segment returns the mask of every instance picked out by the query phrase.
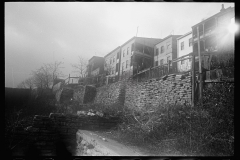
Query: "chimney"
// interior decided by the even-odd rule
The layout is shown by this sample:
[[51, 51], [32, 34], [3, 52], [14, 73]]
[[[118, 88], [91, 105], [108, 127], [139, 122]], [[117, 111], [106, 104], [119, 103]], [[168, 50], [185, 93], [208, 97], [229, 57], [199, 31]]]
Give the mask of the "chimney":
[[224, 5], [223, 3], [222, 5], [222, 9], [219, 11], [221, 12], [225, 10]]

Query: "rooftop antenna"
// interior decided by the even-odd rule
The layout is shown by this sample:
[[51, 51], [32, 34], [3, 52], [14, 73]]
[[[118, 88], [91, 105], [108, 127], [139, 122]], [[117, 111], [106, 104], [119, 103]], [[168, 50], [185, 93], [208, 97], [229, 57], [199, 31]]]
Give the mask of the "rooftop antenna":
[[[134, 50], [133, 50], [134, 52], [136, 48], [135, 44], [136, 46], [136, 38], [134, 41]], [[137, 38], [138, 31], [138, 27], [137, 25], [137, 30], [135, 38], [136, 36]]]
[[137, 38], [138, 30], [138, 25], [137, 28], [136, 36]]

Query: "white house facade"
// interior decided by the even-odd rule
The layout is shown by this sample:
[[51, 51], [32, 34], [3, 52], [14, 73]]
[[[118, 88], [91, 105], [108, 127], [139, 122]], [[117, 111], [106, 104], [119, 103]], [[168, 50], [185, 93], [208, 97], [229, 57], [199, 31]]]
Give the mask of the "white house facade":
[[[189, 32], [178, 38], [177, 39], [177, 57], [180, 57], [188, 54], [192, 52], [193, 52], [192, 37], [192, 32], [193, 31]], [[191, 59], [187, 59], [177, 62], [177, 67], [179, 72], [183, 72], [188, 71], [191, 69], [191, 63], [192, 63]], [[186, 57], [185, 57], [183, 58], [188, 58]]]

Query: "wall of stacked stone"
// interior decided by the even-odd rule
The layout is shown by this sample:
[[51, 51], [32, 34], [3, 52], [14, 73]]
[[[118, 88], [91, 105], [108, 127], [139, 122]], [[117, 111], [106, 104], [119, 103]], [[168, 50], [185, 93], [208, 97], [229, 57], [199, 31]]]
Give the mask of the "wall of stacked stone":
[[114, 83], [110, 84], [97, 88], [97, 91], [96, 96], [94, 100], [94, 103], [107, 105], [118, 104], [124, 104], [125, 94], [125, 89], [124, 82], [126, 81], [121, 81]]
[[85, 90], [85, 86], [80, 86], [76, 88], [74, 88], [73, 98], [74, 100], [79, 102], [82, 103], [83, 103], [84, 96]]
[[57, 91], [56, 92], [55, 97], [57, 102], [60, 102], [61, 92], [62, 94], [63, 88], [62, 88]]
[[143, 82], [129, 81], [126, 84], [126, 90], [125, 101], [124, 105], [128, 107], [129, 108], [135, 109], [139, 108], [140, 109], [145, 106], [151, 106], [156, 107], [162, 104], [191, 104], [191, 94], [192, 90], [191, 83], [191, 75], [186, 74], [184, 75], [180, 75], [170, 74], [172, 75], [165, 76], [159, 79], [151, 79]]
[[192, 89], [191, 80], [191, 76], [188, 72], [187, 74], [181, 75], [172, 74], [156, 79], [152, 79], [142, 82], [137, 82], [130, 79], [130, 80], [121, 81], [111, 84], [97, 88], [97, 93], [95, 98], [94, 103], [98, 103], [106, 105], [116, 104], [117, 103], [121, 103], [125, 106], [129, 108], [140, 109], [145, 106], [150, 106], [157, 107], [162, 104], [177, 104], [181, 105], [186, 104], [191, 104], [191, 95]]

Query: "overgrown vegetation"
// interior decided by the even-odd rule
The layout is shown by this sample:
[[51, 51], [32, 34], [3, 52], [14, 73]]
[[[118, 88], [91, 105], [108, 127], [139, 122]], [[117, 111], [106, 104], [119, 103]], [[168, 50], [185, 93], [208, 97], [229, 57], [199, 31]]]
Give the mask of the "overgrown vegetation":
[[[48, 116], [51, 112], [55, 112], [56, 108], [54, 104], [54, 96], [51, 91], [52, 90], [43, 90], [39, 92], [37, 97], [29, 95], [29, 97], [27, 97], [23, 100], [21, 95], [17, 95], [13, 96], [9, 93], [9, 95], [5, 95], [5, 146], [7, 151], [9, 151], [15, 147], [20, 141], [21, 140], [18, 141], [14, 140], [17, 135], [20, 132], [24, 131], [24, 127], [25, 128], [32, 125], [32, 122], [34, 115], [44, 115]], [[20, 94], [22, 93], [17, 93]]]
[[234, 83], [215, 83], [217, 84], [206, 85], [204, 91], [204, 100], [203, 98], [204, 105], [201, 107], [198, 103], [194, 108], [190, 106], [165, 105], [161, 105], [155, 108], [151, 106], [145, 106], [145, 107], [132, 110], [120, 106], [114, 105], [106, 107], [99, 105], [91, 105], [92, 109], [100, 110], [102, 112], [121, 117], [123, 122], [113, 134], [125, 139], [133, 144], [141, 146], [148, 144], [151, 144], [151, 150], [155, 151], [155, 153], [169, 152], [169, 154], [176, 153], [183, 155], [212, 155], [216, 156], [229, 155], [234, 155], [234, 124], [233, 120], [234, 114]]

